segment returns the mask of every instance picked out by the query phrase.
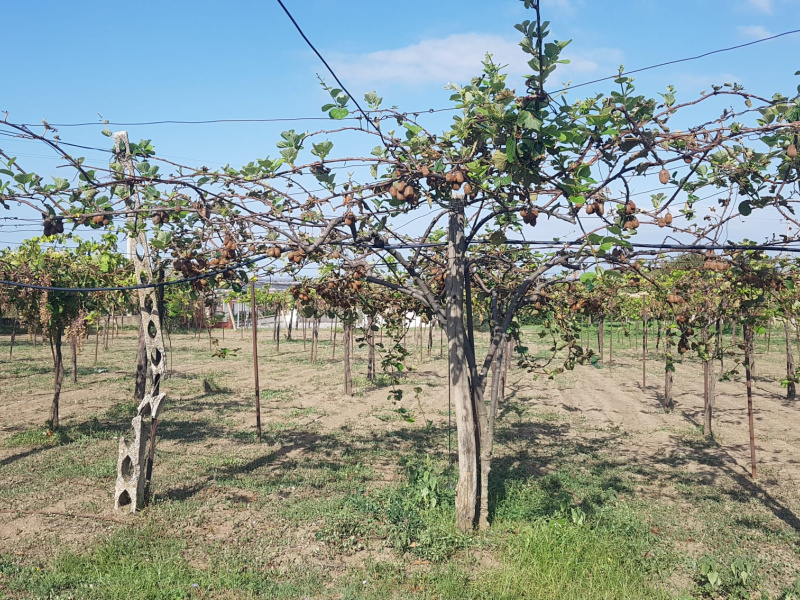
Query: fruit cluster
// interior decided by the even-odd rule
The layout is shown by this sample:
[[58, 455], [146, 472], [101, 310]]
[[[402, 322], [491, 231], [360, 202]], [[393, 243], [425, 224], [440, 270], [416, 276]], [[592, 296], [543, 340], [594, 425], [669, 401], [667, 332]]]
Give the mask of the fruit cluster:
[[473, 190], [471, 184], [467, 179], [466, 172], [461, 168], [456, 168], [446, 174], [445, 179], [446, 182], [451, 185], [452, 189], [457, 191], [460, 190], [467, 196], [471, 195]]
[[111, 222], [111, 217], [108, 215], [104, 215], [95, 215], [89, 219], [89, 217], [85, 216], [80, 216], [77, 220], [77, 225], [85, 225], [91, 219], [91, 224], [97, 226], [108, 226]]
[[636, 229], [641, 225], [636, 215], [637, 208], [635, 203], [630, 199], [624, 206], [622, 213], [623, 213], [623, 228], [628, 230], [632, 229]]
[[211, 259], [208, 263], [213, 267], [226, 267], [230, 261], [235, 260], [238, 254], [236, 241], [230, 236], [226, 236], [222, 248], [216, 253], [219, 255]]
[[658, 227], [662, 228], [666, 226], [671, 225], [673, 221], [673, 216], [668, 211], [667, 213], [664, 217], [660, 217], [657, 222]]
[[304, 304], [306, 304], [312, 301], [311, 290], [308, 286], [302, 286], [294, 285], [289, 290], [293, 297], [298, 300]]
[[44, 218], [43, 225], [43, 234], [46, 238], [52, 235], [60, 234], [64, 232], [64, 226], [62, 217], [50, 217], [48, 216]]
[[525, 223], [531, 226], [535, 226], [539, 215], [539, 210], [534, 207], [527, 207], [520, 210], [520, 215], [524, 223]]
[[604, 200], [600, 199], [596, 199], [593, 203], [587, 203], [585, 206], [585, 211], [587, 215], [598, 214], [596, 215], [603, 216], [605, 213]]
[[[169, 212], [165, 210], [161, 211], [154, 211], [151, 218], [153, 225], [160, 225], [169, 223], [171, 219], [178, 221], [180, 217], [176, 214], [171, 216]], [[176, 212], [180, 210], [179, 208], [176, 208]]]
[[288, 252], [287, 257], [288, 262], [296, 264], [300, 264], [306, 257], [306, 253], [301, 249], [298, 249], [293, 251]]
[[408, 183], [403, 180], [399, 180], [389, 187], [388, 193], [393, 198], [413, 204], [419, 199], [419, 191], [413, 182]]

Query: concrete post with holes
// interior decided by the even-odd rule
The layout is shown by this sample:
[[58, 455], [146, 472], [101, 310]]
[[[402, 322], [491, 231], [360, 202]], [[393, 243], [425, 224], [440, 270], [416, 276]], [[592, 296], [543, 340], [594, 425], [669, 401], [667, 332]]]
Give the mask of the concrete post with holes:
[[[144, 398], [138, 407], [137, 414], [132, 420], [133, 434], [131, 440], [121, 436], [119, 443], [115, 497], [115, 509], [127, 507], [132, 512], [143, 506], [151, 479], [156, 440], [155, 435], [160, 409], [166, 394], [160, 392], [160, 385], [166, 373], [166, 351], [162, 331], [157, 287], [138, 289], [139, 305], [147, 355], [147, 375]], [[145, 232], [142, 227], [135, 237], [131, 257], [134, 263], [137, 284], [148, 285], [154, 283], [153, 271]], [[134, 177], [133, 161], [126, 132], [116, 132], [114, 136], [116, 157], [129, 177]], [[130, 183], [126, 206], [131, 209], [135, 226], [140, 225], [141, 201], [134, 185]], [[149, 432], [146, 426], [149, 418]]]

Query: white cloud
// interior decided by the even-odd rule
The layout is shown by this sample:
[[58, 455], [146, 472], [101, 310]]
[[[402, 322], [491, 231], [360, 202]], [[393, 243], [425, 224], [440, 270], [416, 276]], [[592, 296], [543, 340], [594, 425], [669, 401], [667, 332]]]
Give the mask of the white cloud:
[[748, 0], [749, 5], [754, 8], [758, 11], [767, 14], [772, 14], [773, 10], [773, 4], [772, 0]]
[[[527, 64], [528, 56], [520, 49], [518, 39], [489, 34], [467, 33], [451, 35], [445, 38], [429, 39], [402, 48], [382, 50], [356, 55], [331, 55], [334, 68], [345, 80], [361, 85], [387, 82], [407, 85], [444, 84], [450, 82], [465, 83], [472, 77], [480, 73], [482, 61], [488, 51], [496, 63], [509, 66], [506, 70], [510, 75], [522, 75], [530, 72]], [[577, 77], [591, 77], [598, 74], [614, 74], [623, 56], [621, 51], [610, 48], [594, 48], [590, 51], [574, 50], [569, 46], [561, 57], [572, 60], [570, 64], [560, 66], [552, 80], [560, 82]]]
[[738, 29], [739, 33], [746, 37], [754, 39], [761, 39], [769, 37], [773, 35], [770, 31], [765, 28], [761, 26], [739, 26]]

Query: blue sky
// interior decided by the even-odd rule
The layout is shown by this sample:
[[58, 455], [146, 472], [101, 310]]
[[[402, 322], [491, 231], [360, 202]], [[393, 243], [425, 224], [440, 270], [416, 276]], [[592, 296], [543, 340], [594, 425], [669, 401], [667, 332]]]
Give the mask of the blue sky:
[[[10, 3], [3, 9], [5, 74], [0, 85], [0, 107], [13, 122], [40, 123], [98, 122], [97, 127], [59, 128], [62, 140], [106, 148], [110, 141], [100, 135], [99, 114], [113, 121], [127, 121], [269, 118], [324, 116], [319, 107], [327, 100], [315, 74], [328, 75], [273, 0], [216, 2], [202, 0], [123, 3], [46, 1]], [[509, 65], [511, 88], [525, 71], [514, 24], [527, 16], [520, 0], [407, 0], [403, 3], [317, 0], [286, 0], [286, 5], [356, 97], [376, 89], [386, 104], [409, 110], [447, 107], [449, 93], [442, 88], [448, 82], [462, 83], [478, 72], [484, 52], [493, 51], [497, 61]], [[586, 81], [615, 73], [620, 63], [631, 69], [745, 42], [800, 26], [796, 0], [619, 0], [541, 0], [556, 39], [574, 39], [565, 56], [573, 62], [555, 75], [553, 83]], [[679, 98], [691, 98], [714, 83], [737, 81], [756, 93], [796, 93], [800, 34], [744, 49], [641, 74], [636, 81], [641, 92], [652, 96], [671, 83], [678, 87]], [[319, 129], [325, 122], [274, 124], [171, 125], [126, 127], [133, 139], [152, 138], [160, 155], [193, 164], [239, 164], [276, 152], [275, 143], [282, 128]], [[0, 147], [42, 173], [56, 173], [57, 161], [38, 145], [0, 138]], [[449, 117], [446, 113], [425, 117], [430, 129], [442, 129]], [[582, 95], [611, 89], [609, 83], [582, 88]], [[1, 241], [20, 237], [0, 227]], [[101, 155], [86, 152], [89, 160]]]

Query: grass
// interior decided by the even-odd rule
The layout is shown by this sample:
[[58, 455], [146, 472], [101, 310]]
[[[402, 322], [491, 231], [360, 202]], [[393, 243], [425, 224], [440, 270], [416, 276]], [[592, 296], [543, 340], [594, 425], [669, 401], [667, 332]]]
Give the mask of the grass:
[[[629, 461], [620, 454], [631, 435], [623, 430], [594, 426], [583, 416], [542, 407], [543, 387], [525, 388], [501, 406], [491, 480], [490, 532], [463, 534], [454, 527], [455, 474], [447, 459], [447, 410], [425, 406], [426, 416], [438, 419], [427, 429], [408, 390], [406, 404], [418, 419], [410, 424], [390, 408], [383, 379], [376, 385], [357, 379], [359, 395], [340, 402], [340, 362], [324, 359], [312, 369], [299, 341], [284, 345], [276, 358], [270, 340], [263, 340], [262, 402], [263, 444], [255, 443], [250, 361], [245, 352], [222, 363], [208, 352], [207, 339], [173, 334], [175, 373], [167, 380], [168, 404], [160, 426], [153, 499], [143, 512], [121, 524], [54, 517], [2, 517], [21, 529], [0, 552], [0, 598], [335, 598], [339, 599], [694, 598], [764, 593], [773, 600], [789, 593], [800, 570], [800, 529], [791, 517], [796, 507], [737, 476], [719, 457], [717, 443], [685, 424], [666, 427], [679, 443], [679, 452], [651, 461]], [[127, 432], [137, 404], [127, 399], [132, 378], [88, 371], [76, 389], [98, 390], [78, 417], [66, 417], [59, 432], [28, 425], [2, 433], [0, 503], [12, 509], [79, 512], [118, 518], [108, 508], [116, 470], [116, 436]], [[14, 352], [31, 377], [13, 379], [14, 391], [1, 391], [0, 402], [48, 389], [50, 381], [33, 366], [47, 355], [22, 341]], [[408, 385], [424, 386], [423, 401], [446, 396], [446, 384], [431, 374], [447, 363], [425, 357]], [[135, 351], [133, 334], [112, 341], [114, 351], [103, 355], [102, 368], [122, 374]], [[709, 591], [706, 568], [712, 562], [721, 576], [719, 589]], [[688, 467], [697, 465], [715, 468], [715, 482]], [[746, 584], [736, 584], [741, 565], [752, 571]], [[573, 372], [554, 387], [572, 387], [579, 380]], [[348, 405], [358, 407], [358, 419], [341, 417]], [[615, 356], [624, 361], [628, 349], [615, 347]], [[7, 381], [9, 363], [1, 364], [0, 375]]]
[[322, 588], [321, 576], [317, 573], [299, 570], [289, 574], [270, 569], [255, 558], [233, 554], [215, 557], [207, 567], [202, 569], [190, 565], [183, 555], [188, 546], [184, 540], [160, 535], [157, 530], [128, 528], [115, 532], [99, 543], [91, 551], [83, 553], [65, 552], [45, 568], [21, 565], [8, 555], [0, 558], [0, 575], [10, 582], [9, 591], [44, 598], [128, 599], [169, 600], [191, 597], [217, 597], [220, 592], [234, 590], [240, 598], [297, 598], [304, 594], [314, 593]]

